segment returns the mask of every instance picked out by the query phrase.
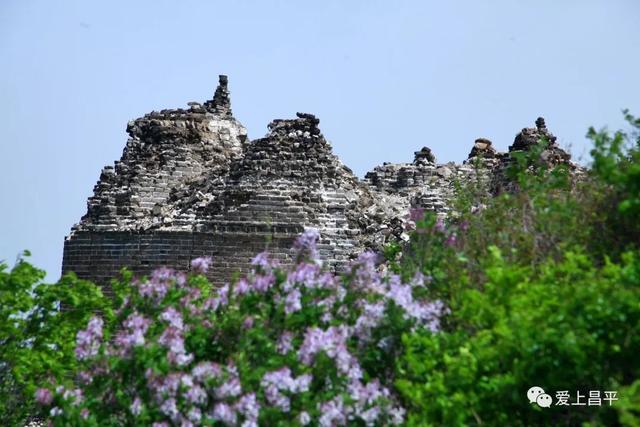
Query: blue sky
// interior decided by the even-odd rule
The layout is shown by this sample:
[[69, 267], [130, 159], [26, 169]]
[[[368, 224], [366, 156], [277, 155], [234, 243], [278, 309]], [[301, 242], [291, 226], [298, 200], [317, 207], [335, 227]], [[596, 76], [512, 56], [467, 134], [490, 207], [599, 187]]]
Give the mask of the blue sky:
[[64, 236], [86, 211], [86, 203], [102, 167], [119, 158], [126, 141], [126, 122], [150, 111], [185, 106], [188, 101], [203, 101], [211, 97], [219, 74], [228, 74], [235, 116], [248, 128], [250, 139], [262, 136], [270, 119], [291, 117], [298, 111], [315, 113], [321, 120], [321, 128], [340, 158], [360, 176], [382, 161], [412, 161], [413, 152], [425, 145], [433, 149], [439, 161], [463, 161], [476, 137], [489, 137], [498, 149], [505, 150], [517, 132], [542, 115], [563, 146], [570, 146], [575, 157], [586, 157], [588, 146], [584, 136], [589, 125], [622, 127], [621, 108], [640, 114], [640, 2], [631, 0], [358, 1], [110, 1], [106, 2], [6, 0], [0, 2], [0, 208], [0, 257], [11, 265], [23, 248], [33, 251], [32, 262], [47, 270], [50, 281], [59, 278]]

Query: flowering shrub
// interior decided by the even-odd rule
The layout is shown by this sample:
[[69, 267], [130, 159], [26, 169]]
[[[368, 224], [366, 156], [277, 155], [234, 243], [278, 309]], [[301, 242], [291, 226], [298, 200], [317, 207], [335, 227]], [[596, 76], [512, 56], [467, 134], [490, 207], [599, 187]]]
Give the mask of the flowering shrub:
[[[53, 383], [36, 391], [35, 396], [53, 425], [151, 425], [155, 426], [240, 425], [396, 425], [403, 422], [405, 413], [393, 391], [394, 362], [401, 351], [401, 334], [414, 330], [437, 331], [444, 308], [438, 301], [430, 302], [415, 297], [424, 285], [423, 276], [417, 275], [408, 283], [402, 283], [398, 275], [382, 273], [376, 268], [376, 254], [363, 253], [344, 276], [337, 276], [323, 270], [316, 248], [317, 232], [309, 229], [295, 243], [297, 265], [287, 270], [261, 253], [252, 261], [253, 271], [245, 277], [215, 290], [202, 275], [189, 276], [166, 268], [157, 270], [147, 279], [138, 282], [129, 276], [115, 285], [118, 326], [110, 336], [99, 316], [92, 318], [84, 329], [78, 332], [75, 351], [79, 366], [73, 379]], [[192, 261], [193, 271], [205, 273], [211, 261], [208, 257]]]

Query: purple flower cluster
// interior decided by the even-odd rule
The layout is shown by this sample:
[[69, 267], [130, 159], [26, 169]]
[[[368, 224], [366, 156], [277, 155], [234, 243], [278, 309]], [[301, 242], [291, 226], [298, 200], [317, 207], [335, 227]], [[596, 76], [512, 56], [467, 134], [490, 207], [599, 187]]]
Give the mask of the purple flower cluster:
[[284, 412], [290, 412], [290, 398], [282, 393], [285, 392], [293, 394], [307, 392], [313, 377], [309, 374], [304, 374], [294, 379], [291, 371], [287, 366], [278, 370], [270, 372], [264, 375], [261, 381], [261, 385], [265, 391], [266, 400], [270, 405], [275, 407]]
[[303, 342], [298, 352], [298, 356], [301, 362], [309, 366], [313, 364], [315, 355], [321, 351], [334, 360], [338, 371], [351, 380], [356, 380], [362, 378], [362, 370], [357, 360], [349, 351], [347, 345], [347, 341], [350, 336], [350, 328], [342, 325], [329, 327], [326, 331], [316, 327], [308, 328], [305, 334]]
[[261, 252], [252, 259], [251, 264], [252, 266], [260, 268], [267, 270], [270, 270], [272, 267], [272, 263], [269, 259], [268, 253], [266, 252]]
[[164, 299], [170, 288], [176, 281], [176, 274], [174, 270], [164, 267], [154, 270], [154, 271], [149, 279], [142, 282], [137, 283], [138, 291], [140, 295], [153, 301], [157, 304], [159, 303]]
[[390, 275], [382, 274], [375, 269], [376, 254], [364, 252], [358, 259], [354, 265], [354, 279], [353, 283], [359, 290], [368, 295], [377, 295], [381, 298], [374, 303], [364, 301], [359, 304], [362, 309], [361, 313], [355, 325], [355, 335], [362, 340], [367, 341], [371, 330], [375, 328], [383, 318], [388, 302], [393, 302], [397, 306], [403, 309], [405, 318], [413, 319], [418, 325], [425, 326], [434, 332], [439, 331], [439, 319], [446, 312], [443, 304], [439, 301], [432, 302], [415, 300], [413, 296], [413, 289], [423, 287], [425, 279], [422, 274], [416, 274], [410, 284], [403, 284], [399, 276], [394, 274]]
[[76, 357], [80, 360], [84, 360], [96, 356], [99, 350], [103, 336], [103, 322], [101, 318], [93, 316], [90, 320], [86, 329], [78, 332], [76, 338], [76, 350], [75, 348]]
[[151, 322], [150, 320], [145, 318], [136, 312], [134, 312], [127, 317], [123, 323], [123, 329], [117, 333], [114, 341], [116, 346], [116, 354], [123, 356], [125, 356], [129, 354], [132, 347], [141, 346], [145, 344], [145, 335]]
[[276, 346], [277, 352], [283, 355], [286, 354], [294, 348], [292, 343], [294, 335], [291, 331], [285, 331], [279, 336]]
[[317, 248], [317, 242], [320, 236], [318, 229], [314, 228], [307, 228], [295, 241], [293, 247], [296, 253], [296, 257], [298, 261], [309, 259], [319, 262], [319, 256]]
[[169, 324], [158, 339], [158, 343], [168, 348], [167, 358], [170, 362], [179, 366], [183, 366], [189, 364], [193, 359], [193, 355], [186, 352], [183, 333], [184, 333], [184, 326], [181, 314], [174, 308], [170, 307], [162, 313], [160, 317]]
[[198, 257], [200, 258], [193, 259], [191, 262], [191, 267], [194, 272], [202, 274], [206, 273], [209, 269], [210, 266], [212, 262], [212, 257]]
[[52, 392], [48, 389], [44, 388], [40, 388], [36, 390], [35, 394], [35, 398], [38, 403], [42, 405], [47, 406], [51, 404], [53, 400], [53, 396]]

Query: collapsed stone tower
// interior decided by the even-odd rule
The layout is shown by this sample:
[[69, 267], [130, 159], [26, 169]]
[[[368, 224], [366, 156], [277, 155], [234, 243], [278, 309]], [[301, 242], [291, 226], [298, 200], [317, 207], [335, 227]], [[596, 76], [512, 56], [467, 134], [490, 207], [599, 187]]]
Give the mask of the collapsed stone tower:
[[[314, 227], [320, 231], [320, 252], [330, 269], [339, 270], [365, 248], [379, 249], [386, 241], [406, 238], [404, 226], [409, 208], [419, 206], [446, 216], [455, 181], [469, 179], [479, 174], [489, 183], [509, 161], [509, 154], [497, 153], [488, 139], [476, 140], [467, 161], [462, 164], [439, 164], [427, 146], [416, 152], [414, 162], [405, 164], [384, 164], [375, 168], [360, 181], [335, 155], [318, 127], [320, 121], [311, 114], [298, 113], [295, 119], [271, 121], [266, 137], [248, 142], [246, 130], [232, 115], [227, 76], [221, 76], [213, 99], [202, 104], [191, 101], [188, 109], [175, 109], [153, 112], [131, 122], [126, 126], [129, 137], [120, 160], [104, 168], [89, 200], [87, 212], [65, 240], [62, 273], [73, 271], [82, 278], [105, 284], [125, 266], [141, 276], [162, 265], [187, 270], [190, 260], [200, 256], [212, 256], [215, 264], [209, 275], [216, 282], [228, 280], [233, 273], [245, 270], [254, 254], [266, 250], [283, 263], [291, 261], [290, 244], [305, 228]], [[509, 151], [527, 150], [542, 137], [551, 143], [545, 154], [549, 162], [570, 162], [569, 156], [555, 145], [555, 140], [540, 117], [533, 129], [522, 129]], [[474, 165], [479, 162], [486, 166], [480, 170]]]

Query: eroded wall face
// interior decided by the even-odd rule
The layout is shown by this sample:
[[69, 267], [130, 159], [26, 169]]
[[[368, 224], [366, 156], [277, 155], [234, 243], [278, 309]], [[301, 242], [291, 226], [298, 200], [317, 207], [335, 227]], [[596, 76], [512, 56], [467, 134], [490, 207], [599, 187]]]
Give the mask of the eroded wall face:
[[74, 271], [79, 278], [107, 285], [112, 278], [117, 277], [122, 268], [126, 267], [137, 276], [148, 275], [153, 269], [164, 266], [184, 271], [188, 270], [192, 259], [203, 256], [212, 256], [215, 261], [207, 275], [217, 285], [222, 285], [236, 272], [246, 272], [251, 260], [257, 253], [268, 250], [272, 258], [286, 264], [291, 263], [291, 245], [298, 229], [292, 229], [291, 233], [273, 234], [261, 232], [243, 233], [231, 233], [227, 232], [211, 233], [158, 231], [154, 232], [78, 232], [64, 243], [63, 274]]

